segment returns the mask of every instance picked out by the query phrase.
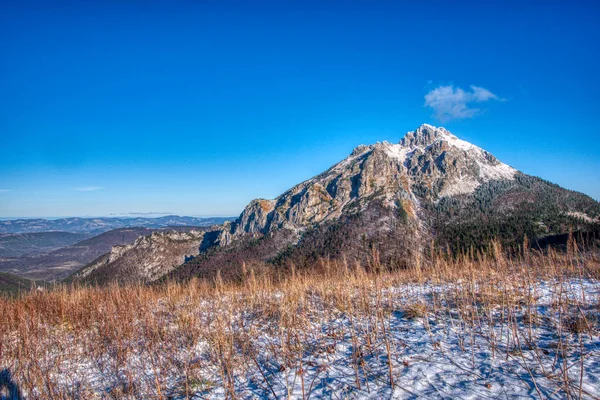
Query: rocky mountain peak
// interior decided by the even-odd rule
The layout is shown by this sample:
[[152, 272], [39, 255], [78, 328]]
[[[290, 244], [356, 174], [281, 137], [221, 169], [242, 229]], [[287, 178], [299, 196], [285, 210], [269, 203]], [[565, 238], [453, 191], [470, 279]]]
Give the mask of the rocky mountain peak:
[[235, 236], [247, 233], [268, 233], [284, 227], [299, 232], [318, 223], [338, 218], [344, 214], [358, 212], [372, 201], [381, 201], [385, 207], [411, 209], [409, 215], [417, 216], [421, 201], [436, 201], [442, 197], [473, 192], [480, 184], [491, 180], [512, 179], [517, 171], [502, 163], [486, 151], [453, 135], [446, 129], [424, 124], [412, 132], [408, 132], [397, 145], [385, 141], [356, 147], [349, 156], [321, 174], [297, 185], [273, 200], [255, 200], [250, 203], [228, 232], [222, 235], [221, 242], [229, 243]]
[[408, 132], [400, 142], [400, 145], [407, 148], [424, 147], [431, 145], [437, 140], [457, 138], [444, 128], [440, 128], [427, 124], [423, 124], [414, 131]]

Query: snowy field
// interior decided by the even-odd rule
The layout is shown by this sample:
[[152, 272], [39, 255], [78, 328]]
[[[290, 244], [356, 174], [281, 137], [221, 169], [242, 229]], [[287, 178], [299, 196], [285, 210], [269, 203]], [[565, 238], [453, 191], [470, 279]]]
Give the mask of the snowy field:
[[[218, 289], [210, 296], [180, 288], [174, 293], [142, 297], [144, 292], [131, 290], [130, 297], [86, 305], [107, 319], [74, 325], [75, 317], [50, 322], [29, 314], [30, 343], [20, 344], [27, 332], [13, 332], [4, 336], [0, 368], [11, 371], [17, 386], [24, 374], [36, 375], [18, 388], [25, 398], [196, 398], [299, 398], [369, 399], [392, 398], [600, 398], [600, 344], [598, 325], [600, 286], [596, 279], [571, 279], [563, 281], [536, 281], [527, 285], [494, 281], [484, 284], [466, 281], [438, 284], [428, 282], [392, 283], [381, 277], [362, 284], [355, 275], [334, 287], [310, 281], [269, 289], [256, 287], [241, 291]], [[130, 303], [126, 313], [118, 308]], [[29, 357], [17, 353], [26, 349]]]

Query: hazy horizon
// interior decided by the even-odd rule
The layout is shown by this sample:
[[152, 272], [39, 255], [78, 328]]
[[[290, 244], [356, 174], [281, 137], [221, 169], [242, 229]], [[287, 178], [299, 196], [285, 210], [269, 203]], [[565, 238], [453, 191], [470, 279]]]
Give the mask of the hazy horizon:
[[54, 220], [60, 219], [81, 218], [89, 219], [90, 218], [121, 218], [125, 219], [128, 218], [159, 218], [169, 216], [199, 218], [235, 218], [238, 216], [228, 215], [183, 215], [171, 213], [151, 213], [147, 214], [121, 214], [117, 215], [113, 214], [105, 215], [75, 215], [53, 216], [36, 216], [22, 217], [18, 216], [12, 217], [4, 217], [0, 216], [0, 221], [29, 220], [37, 219]]

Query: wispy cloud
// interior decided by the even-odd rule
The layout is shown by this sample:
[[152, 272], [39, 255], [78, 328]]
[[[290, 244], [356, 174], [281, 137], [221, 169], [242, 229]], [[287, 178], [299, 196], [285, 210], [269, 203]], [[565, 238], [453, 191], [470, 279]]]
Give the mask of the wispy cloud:
[[468, 90], [463, 90], [462, 88], [451, 85], [440, 86], [432, 90], [425, 95], [425, 106], [433, 109], [435, 117], [443, 122], [455, 119], [460, 119], [471, 118], [477, 115], [481, 112], [480, 108], [470, 106], [475, 103], [481, 103], [493, 100], [504, 100], [485, 88], [472, 85]]
[[87, 192], [100, 190], [104, 189], [104, 187], [96, 186], [87, 186], [83, 187], [79, 187], [74, 189], [74, 190], [83, 192]]
[[10, 189], [0, 189], [0, 194], [9, 192], [12, 190]]

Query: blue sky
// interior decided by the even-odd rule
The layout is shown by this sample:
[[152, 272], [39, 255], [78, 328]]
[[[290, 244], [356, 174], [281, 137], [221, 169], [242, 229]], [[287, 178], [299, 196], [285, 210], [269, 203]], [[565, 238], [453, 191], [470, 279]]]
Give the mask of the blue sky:
[[238, 215], [249, 200], [259, 197], [272, 198], [297, 183], [320, 172], [348, 155], [356, 145], [384, 140], [394, 142], [424, 122], [444, 126], [457, 135], [494, 153], [499, 159], [519, 169], [600, 199], [600, 136], [598, 128], [600, 77], [600, 11], [594, 2], [450, 2], [244, 1], [182, 2], [170, 1], [34, 2], [26, 1], [3, 2], [0, 30], [0, 217], [98, 215], [150, 212], [189, 215]]

